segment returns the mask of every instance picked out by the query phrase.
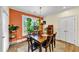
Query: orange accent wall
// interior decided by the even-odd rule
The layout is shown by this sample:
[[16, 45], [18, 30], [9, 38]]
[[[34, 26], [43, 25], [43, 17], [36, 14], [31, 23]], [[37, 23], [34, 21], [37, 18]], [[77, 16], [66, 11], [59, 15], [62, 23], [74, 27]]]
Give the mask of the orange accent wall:
[[[15, 25], [19, 26], [19, 29], [17, 31], [17, 39], [21, 39], [22, 37], [22, 15], [24, 15], [34, 17], [39, 18], [41, 17], [30, 14], [19, 11], [11, 9], [9, 9], [9, 24], [12, 25], [12, 24]], [[13, 41], [16, 41], [16, 39], [13, 39]], [[43, 19], [43, 17], [40, 18]]]

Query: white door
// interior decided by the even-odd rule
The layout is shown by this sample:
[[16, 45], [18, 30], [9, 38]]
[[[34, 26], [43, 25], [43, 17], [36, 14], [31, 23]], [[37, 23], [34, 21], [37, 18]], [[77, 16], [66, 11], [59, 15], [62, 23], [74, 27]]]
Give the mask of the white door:
[[4, 51], [3, 50], [3, 44], [2, 39], [3, 41], [2, 32], [2, 25], [1, 14], [1, 6], [0, 9], [0, 52]]
[[69, 17], [66, 21], [66, 27], [67, 25], [66, 31], [67, 35], [65, 36], [67, 37], [66, 40], [66, 41], [70, 43], [75, 44], [75, 21], [74, 17]]
[[58, 39], [61, 40], [66, 41], [66, 31], [65, 33], [66, 29], [65, 31], [66, 27], [66, 24], [65, 19], [61, 19], [63, 20], [59, 20], [59, 24], [58, 35]]
[[77, 43], [74, 41], [77, 41], [75, 34], [76, 34], [75, 31], [76, 31], [75, 28], [76, 30], [75, 23], [76, 25], [75, 21], [75, 17], [66, 17], [62, 19], [61, 18], [59, 25], [59, 34], [60, 38], [58, 39], [60, 39], [67, 42], [74, 44]]
[[7, 50], [9, 46], [9, 37], [8, 24], [8, 13], [7, 15], [6, 11], [2, 10], [2, 34], [4, 38], [3, 39], [3, 51], [7, 51]]
[[0, 52], [4, 51], [8, 51], [7, 50], [9, 46], [9, 38], [8, 25], [9, 24], [8, 21], [8, 15], [6, 11], [6, 9], [5, 11], [3, 7], [0, 7]]

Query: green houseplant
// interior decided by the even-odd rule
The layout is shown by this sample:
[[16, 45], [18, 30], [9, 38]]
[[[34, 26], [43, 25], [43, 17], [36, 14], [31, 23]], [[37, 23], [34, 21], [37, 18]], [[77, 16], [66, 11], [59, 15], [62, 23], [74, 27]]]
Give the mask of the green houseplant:
[[20, 26], [9, 25], [9, 31], [14, 31], [18, 29], [19, 27]]

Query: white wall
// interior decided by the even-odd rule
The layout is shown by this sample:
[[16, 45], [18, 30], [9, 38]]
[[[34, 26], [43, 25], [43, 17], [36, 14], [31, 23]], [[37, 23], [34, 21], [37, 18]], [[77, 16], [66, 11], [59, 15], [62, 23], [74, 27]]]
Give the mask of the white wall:
[[75, 23], [78, 23], [74, 26], [77, 26], [77, 34], [74, 34], [77, 36], [78, 40], [77, 41], [77, 45], [79, 45], [79, 35], [78, 37], [79, 33], [79, 30], [78, 32], [79, 28], [79, 7], [75, 8], [69, 10], [63, 11], [57, 14], [51, 15], [45, 17], [44, 20], [46, 20], [47, 25], [52, 24], [54, 25], [54, 32], [57, 32], [58, 28], [58, 22], [61, 20], [58, 20], [64, 17], [72, 16], [76, 16], [77, 18], [77, 22]]

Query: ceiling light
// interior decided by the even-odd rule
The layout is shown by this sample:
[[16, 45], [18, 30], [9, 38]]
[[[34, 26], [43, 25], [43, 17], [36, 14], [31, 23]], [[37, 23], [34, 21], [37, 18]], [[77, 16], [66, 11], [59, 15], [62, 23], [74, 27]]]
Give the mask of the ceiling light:
[[41, 11], [42, 7], [40, 7], [40, 17], [41, 15]]
[[66, 9], [65, 5], [63, 8]]

